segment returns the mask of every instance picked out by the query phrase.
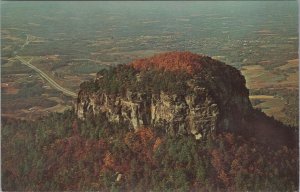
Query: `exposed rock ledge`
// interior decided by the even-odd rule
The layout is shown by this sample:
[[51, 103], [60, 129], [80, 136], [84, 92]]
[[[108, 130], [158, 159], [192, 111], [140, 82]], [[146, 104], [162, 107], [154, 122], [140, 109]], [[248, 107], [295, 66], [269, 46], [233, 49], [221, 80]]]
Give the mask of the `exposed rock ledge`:
[[[148, 126], [161, 129], [172, 135], [183, 134], [194, 134], [198, 139], [206, 135], [210, 132], [225, 130], [234, 131], [242, 126], [247, 116], [251, 111], [252, 107], [248, 97], [248, 90], [245, 86], [245, 80], [238, 70], [221, 62], [205, 57], [206, 62], [201, 68], [202, 70], [191, 76], [187, 83], [189, 91], [184, 94], [174, 94], [166, 93], [163, 89], [158, 93], [148, 93], [141, 91], [133, 91], [128, 88], [124, 94], [108, 94], [102, 91], [93, 91], [81, 90], [78, 95], [76, 110], [78, 117], [82, 118], [86, 118], [88, 114], [93, 114], [104, 113], [107, 117], [109, 121], [120, 123], [127, 123], [129, 127], [136, 130], [142, 127]], [[136, 80], [140, 79], [141, 75], [139, 71], [136, 75]], [[180, 59], [180, 52], [176, 52]], [[95, 83], [100, 80], [98, 78]]]

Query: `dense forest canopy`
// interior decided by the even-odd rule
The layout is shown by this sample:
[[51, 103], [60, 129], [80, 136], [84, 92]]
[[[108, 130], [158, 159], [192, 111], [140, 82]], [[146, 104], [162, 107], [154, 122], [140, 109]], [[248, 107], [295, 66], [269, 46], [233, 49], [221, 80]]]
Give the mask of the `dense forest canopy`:
[[81, 90], [84, 90], [94, 92], [104, 92], [108, 94], [117, 94], [124, 95], [127, 90], [143, 92], [147, 93], [151, 92], [154, 93], [158, 93], [162, 91], [173, 94], [187, 91], [188, 89], [186, 82], [190, 77], [187, 73], [176, 73], [168, 71], [160, 71], [153, 69], [143, 71], [137, 75], [139, 73], [131, 66], [127, 66], [121, 65], [115, 68], [104, 69], [97, 73], [98, 78], [94, 81], [89, 81], [85, 82], [80, 85]]
[[172, 191], [176, 190], [183, 191], [191, 190], [210, 191], [222, 190], [237, 191], [296, 191], [298, 186], [298, 149], [285, 146], [273, 147], [267, 144], [259, 143], [254, 137], [250, 138], [226, 132], [216, 135], [210, 135], [207, 140], [198, 141], [191, 136], [172, 137], [160, 132], [156, 129], [142, 128], [135, 132], [128, 130], [124, 125], [109, 123], [104, 116], [99, 116], [83, 121], [74, 116], [74, 111], [67, 111], [63, 114], [52, 114], [46, 119], [42, 119], [35, 122], [17, 121], [3, 118], [2, 125], [2, 190], [34, 190], [38, 191], [51, 190], [66, 190], [137, 191]]
[[139, 59], [132, 62], [131, 64], [135, 69], [140, 70], [144, 70], [154, 68], [154, 69], [170, 71], [178, 71], [182, 72], [182, 71], [186, 72], [190, 74], [193, 74], [200, 71], [205, 65], [209, 65], [209, 64], [213, 65], [216, 61], [207, 56], [195, 54], [190, 52], [179, 52], [173, 51], [175, 52], [169, 52], [155, 55], [155, 56], [149, 58]]

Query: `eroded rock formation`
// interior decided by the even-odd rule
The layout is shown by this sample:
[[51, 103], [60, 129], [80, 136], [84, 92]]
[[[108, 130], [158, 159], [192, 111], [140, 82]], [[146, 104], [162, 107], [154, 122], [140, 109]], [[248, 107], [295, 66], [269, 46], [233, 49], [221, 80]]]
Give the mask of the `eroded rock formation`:
[[[197, 139], [201, 138], [211, 132], [224, 130], [233, 131], [242, 127], [246, 117], [251, 111], [252, 107], [248, 97], [249, 95], [248, 90], [245, 86], [245, 80], [238, 70], [230, 66], [206, 56], [201, 56], [187, 52], [173, 52], [157, 55], [151, 58], [135, 61], [128, 65], [121, 66], [109, 73], [104, 72], [98, 75], [95, 81], [91, 82], [95, 88], [91, 90], [83, 87], [79, 92], [76, 107], [77, 115], [81, 118], [85, 118], [89, 114], [96, 114], [101, 113], [105, 114], [109, 121], [126, 123], [131, 128], [136, 130], [142, 127], [149, 126], [155, 128], [162, 129], [171, 135], [186, 134], [194, 134]], [[167, 85], [181, 83], [177, 86], [182, 86], [182, 90], [178, 92], [164, 88], [154, 91], [153, 87], [157, 85], [150, 83], [156, 80], [156, 75], [149, 75], [149, 70], [153, 74], [162, 73], [159, 77], [170, 73], [176, 77], [181, 73], [186, 73], [187, 77], [184, 80], [175, 78], [172, 82], [165, 83], [163, 77], [159, 80]], [[113, 81], [114, 83], [119, 82], [117, 91], [111, 93], [109, 88], [103, 90], [102, 87], [112, 81], [104, 80], [106, 79], [118, 79]], [[124, 73], [129, 67], [132, 72], [131, 81], [124, 77]], [[129, 82], [135, 82], [144, 86], [134, 85]], [[172, 69], [172, 63], [176, 66]], [[187, 66], [186, 71], [184, 66]], [[132, 86], [125, 86], [128, 84]]]

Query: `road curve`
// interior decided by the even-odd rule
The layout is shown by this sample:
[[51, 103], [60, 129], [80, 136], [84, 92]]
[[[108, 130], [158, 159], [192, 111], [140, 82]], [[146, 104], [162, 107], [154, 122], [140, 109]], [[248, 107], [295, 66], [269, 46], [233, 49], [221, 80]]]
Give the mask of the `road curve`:
[[66, 95], [71, 96], [75, 98], [77, 98], [77, 94], [64, 88], [58, 84], [45, 73], [33, 65], [31, 64], [30, 63], [19, 56], [16, 55], [16, 59], [17, 59], [25, 65], [36, 71], [38, 73], [46, 80], [56, 89], [62, 92]]

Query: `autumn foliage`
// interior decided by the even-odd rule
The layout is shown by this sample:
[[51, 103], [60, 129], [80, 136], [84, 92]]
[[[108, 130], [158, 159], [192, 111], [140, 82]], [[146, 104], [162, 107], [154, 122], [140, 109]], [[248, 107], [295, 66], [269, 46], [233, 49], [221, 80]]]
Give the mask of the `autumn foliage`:
[[254, 138], [231, 133], [211, 134], [205, 139], [199, 141], [190, 135], [184, 135], [173, 137], [159, 132], [157, 128], [149, 127], [142, 127], [135, 131], [126, 129], [123, 125], [110, 124], [101, 116], [97, 116], [90, 120], [82, 121], [74, 117], [73, 113], [52, 116], [45, 120], [33, 122], [4, 122], [2, 129], [2, 188], [6, 191], [296, 191], [298, 186], [298, 148], [294, 147], [280, 146], [276, 148], [259, 142]]
[[132, 65], [135, 69], [139, 70], [156, 69], [170, 71], [184, 71], [190, 73], [188, 74], [192, 74], [200, 71], [205, 65], [212, 64], [217, 61], [214, 60], [207, 56], [202, 55], [194, 54], [190, 52], [167, 52], [169, 53], [165, 53], [159, 54], [149, 58], [135, 60], [129, 65]]

